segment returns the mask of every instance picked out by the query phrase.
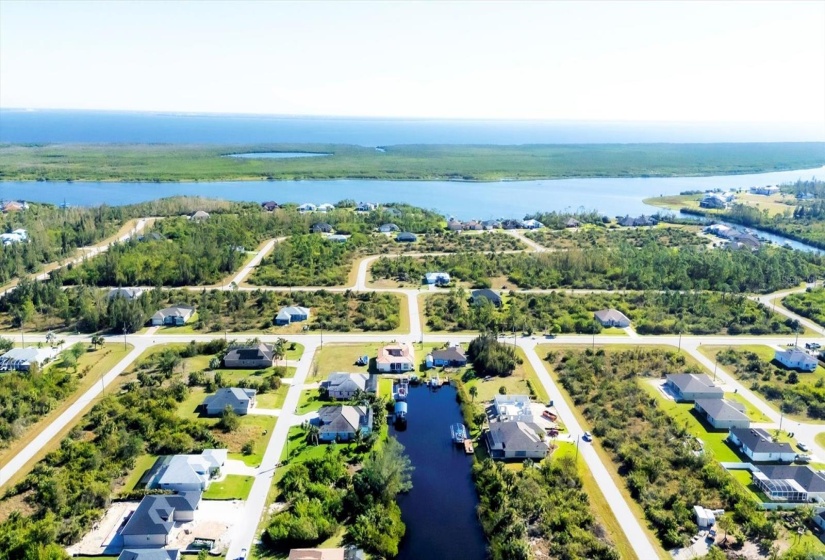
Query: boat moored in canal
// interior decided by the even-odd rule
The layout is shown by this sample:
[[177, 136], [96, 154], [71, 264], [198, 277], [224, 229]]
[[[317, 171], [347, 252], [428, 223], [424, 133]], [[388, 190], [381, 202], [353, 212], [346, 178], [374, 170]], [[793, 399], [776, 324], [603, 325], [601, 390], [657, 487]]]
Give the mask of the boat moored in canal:
[[407, 423], [408, 404], [403, 401], [396, 402], [394, 407], [395, 419], [395, 423], [398, 425], [403, 425]]
[[467, 439], [467, 434], [466, 429], [463, 423], [457, 423], [450, 426], [451, 433], [451, 437], [454, 443], [458, 445], [463, 445], [465, 440]]

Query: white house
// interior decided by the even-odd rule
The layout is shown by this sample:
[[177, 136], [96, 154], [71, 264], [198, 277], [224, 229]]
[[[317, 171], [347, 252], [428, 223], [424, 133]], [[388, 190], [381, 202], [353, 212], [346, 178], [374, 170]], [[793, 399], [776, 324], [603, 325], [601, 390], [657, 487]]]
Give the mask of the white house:
[[312, 212], [316, 211], [317, 208], [315, 204], [309, 203], [304, 203], [300, 205], [297, 207], [298, 212]]
[[451, 280], [450, 274], [445, 272], [429, 272], [425, 274], [425, 283], [432, 285], [442, 285], [449, 284]]
[[818, 360], [797, 347], [795, 347], [785, 350], [777, 350], [775, 353], [775, 360], [787, 368], [799, 370], [805, 372], [811, 372], [815, 371], [818, 365]]
[[825, 476], [820, 472], [813, 469], [809, 466], [776, 465], [760, 466], [757, 471], [752, 471], [753, 483], [773, 500], [801, 503], [815, 501], [820, 503], [825, 501]]
[[716, 523], [715, 515], [713, 511], [698, 505], [694, 506], [694, 515], [696, 523], [699, 528], [706, 528], [711, 527]]
[[754, 462], [793, 462], [797, 455], [789, 443], [782, 443], [774, 442], [770, 435], [764, 430], [759, 428], [732, 428], [727, 439]]
[[376, 365], [379, 372], [390, 373], [395, 373], [411, 371], [415, 369], [415, 360], [414, 349], [410, 344], [404, 343], [397, 343], [382, 347], [379, 351], [376, 360]]
[[329, 203], [323, 203], [319, 205], [318, 205], [316, 209], [320, 212], [327, 212], [331, 211], [335, 209], [335, 206]]
[[631, 323], [629, 318], [621, 312], [615, 309], [605, 309], [594, 312], [594, 318], [605, 327], [617, 327], [622, 328], [629, 327]]
[[696, 399], [694, 405], [697, 412], [704, 415], [708, 423], [716, 429], [747, 428], [751, 425], [748, 417], [744, 412], [745, 408], [742, 404], [717, 398], [711, 398], [709, 399]]
[[534, 219], [527, 219], [522, 222], [523, 228], [528, 229], [539, 229], [544, 227], [542, 223]]
[[59, 350], [47, 346], [42, 348], [33, 347], [21, 348], [13, 348], [0, 357], [0, 372], [16, 370], [21, 371], [28, 371], [33, 363], [42, 366], [54, 358], [57, 354]]
[[780, 188], [777, 186], [765, 186], [763, 187], [753, 187], [750, 189], [750, 193], [768, 196], [780, 193]]
[[140, 288], [113, 288], [107, 293], [107, 298], [110, 299], [121, 297], [130, 300], [136, 300], [143, 294], [144, 290]]
[[24, 229], [16, 229], [10, 233], [6, 233], [0, 234], [0, 242], [4, 245], [9, 245], [14, 243], [18, 243], [27, 241], [28, 239], [27, 231]]
[[227, 449], [208, 449], [197, 455], [176, 455], [160, 457], [154, 467], [146, 488], [168, 490], [177, 492], [202, 491], [207, 489], [212, 479], [216, 476], [227, 460]]
[[493, 409], [498, 421], [503, 422], [511, 421], [514, 422], [523, 422], [532, 423], [534, 420], [530, 404], [530, 400], [528, 396], [524, 395], [496, 395], [493, 401]]

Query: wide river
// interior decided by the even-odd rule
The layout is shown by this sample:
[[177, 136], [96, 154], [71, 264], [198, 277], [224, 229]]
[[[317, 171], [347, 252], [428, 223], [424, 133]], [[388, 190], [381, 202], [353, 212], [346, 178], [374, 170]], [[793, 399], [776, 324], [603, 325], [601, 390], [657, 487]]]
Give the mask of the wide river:
[[402, 202], [434, 210], [460, 219], [523, 218], [526, 214], [542, 211], [558, 211], [595, 210], [612, 217], [655, 213], [662, 210], [642, 203], [642, 199], [664, 195], [675, 195], [686, 190], [728, 189], [747, 188], [825, 176], [825, 167], [820, 168], [759, 174], [696, 177], [642, 178], [599, 178], [470, 183], [438, 181], [337, 180], [309, 181], [188, 182], [174, 183], [36, 182], [0, 181], [0, 199], [24, 199], [30, 201], [84, 206], [129, 204], [176, 195], [200, 196], [242, 201], [258, 201], [332, 203], [345, 199], [383, 203]]

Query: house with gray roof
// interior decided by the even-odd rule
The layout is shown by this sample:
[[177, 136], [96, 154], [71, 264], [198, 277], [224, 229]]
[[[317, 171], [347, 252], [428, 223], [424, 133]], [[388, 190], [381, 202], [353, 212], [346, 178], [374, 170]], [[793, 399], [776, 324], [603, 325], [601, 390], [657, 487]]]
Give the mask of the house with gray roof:
[[400, 231], [400, 228], [396, 224], [392, 223], [386, 223], [379, 226], [378, 231], [382, 233], [390, 233]]
[[488, 431], [485, 435], [485, 441], [491, 458], [499, 460], [516, 459], [521, 460], [528, 459], [543, 459], [549, 453], [549, 446], [544, 442], [543, 431], [538, 425], [528, 422], [512, 421], [492, 422]]
[[206, 396], [202, 405], [208, 416], [214, 416], [221, 415], [228, 406], [238, 415], [246, 415], [255, 405], [256, 390], [243, 388], [232, 387], [230, 388], [221, 388], [215, 394]]
[[181, 554], [178, 549], [166, 549], [160, 548], [158, 549], [124, 549], [119, 556], [117, 560], [181, 560]]
[[373, 422], [373, 412], [371, 407], [365, 406], [334, 405], [322, 407], [318, 412], [318, 417], [315, 421], [319, 426], [319, 439], [326, 442], [337, 441], [348, 441], [354, 439], [359, 431], [363, 436], [367, 436], [371, 433]]
[[240, 347], [231, 349], [225, 356], [223, 361], [226, 368], [264, 369], [272, 366], [274, 362], [274, 355], [272, 346], [262, 343], [255, 347]]
[[774, 441], [766, 431], [760, 428], [732, 428], [728, 437], [728, 441], [754, 462], [791, 462], [795, 460], [797, 454], [788, 442], [779, 443]]
[[200, 221], [208, 219], [211, 215], [209, 213], [202, 210], [200, 210], [191, 215], [191, 219], [196, 221]]
[[146, 488], [168, 490], [177, 492], [202, 491], [207, 489], [211, 481], [225, 464], [228, 454], [227, 449], [207, 449], [198, 454], [173, 455], [158, 457], [147, 478]]
[[396, 237], [396, 241], [401, 242], [417, 242], [417, 237], [414, 233], [408, 232], [400, 232]]
[[370, 375], [362, 373], [339, 373], [331, 373], [324, 384], [327, 389], [330, 398], [346, 400], [352, 398], [360, 392], [364, 392], [369, 391], [372, 385], [370, 382]]
[[191, 319], [195, 312], [195, 308], [188, 305], [177, 305], [165, 308], [158, 311], [151, 317], [151, 326], [160, 326], [164, 325], [177, 326], [183, 325]]
[[185, 492], [177, 495], [157, 495], [145, 496], [130, 517], [120, 532], [125, 548], [139, 548], [162, 547], [169, 544], [169, 536], [176, 523], [194, 520], [194, 513], [200, 503], [201, 497], [201, 492]]
[[287, 306], [281, 308], [275, 318], [275, 324], [279, 326], [289, 325], [293, 322], [305, 321], [309, 319], [310, 313], [310, 309], [305, 307], [297, 306]]
[[630, 326], [631, 322], [629, 318], [621, 312], [615, 309], [604, 309], [595, 312], [594, 317], [602, 326], [609, 327], [614, 327], [625, 328]]
[[502, 303], [502, 297], [493, 290], [484, 288], [485, 289], [476, 289], [471, 292], [471, 299], [473, 304], [481, 304], [486, 300], [496, 307], [501, 307]]
[[753, 483], [772, 500], [802, 503], [815, 501], [821, 503], [825, 500], [825, 475], [809, 466], [771, 465], [769, 466], [761, 466], [752, 472]]
[[774, 359], [788, 369], [793, 369], [804, 372], [811, 372], [815, 371], [818, 365], [818, 361], [815, 357], [810, 355], [797, 347], [793, 347], [786, 350], [776, 350]]
[[708, 423], [716, 429], [747, 428], [750, 426], [750, 420], [746, 414], [744, 405], [733, 401], [729, 401], [725, 399], [712, 398], [710, 399], [697, 399], [694, 404], [694, 409], [707, 420]]
[[131, 288], [127, 287], [128, 288], [114, 288], [109, 291], [107, 295], [107, 299], [112, 299], [121, 297], [128, 300], [136, 300], [144, 293], [144, 289], [132, 287]]
[[724, 391], [720, 388], [715, 386], [713, 382], [707, 375], [690, 373], [691, 374], [670, 374], [666, 376], [665, 388], [671, 392], [677, 401], [692, 402], [698, 399], [721, 399], [724, 395]]
[[433, 366], [438, 367], [463, 367], [467, 365], [468, 360], [466, 354], [460, 345], [452, 345], [448, 347], [431, 351], [430, 355], [432, 358]]

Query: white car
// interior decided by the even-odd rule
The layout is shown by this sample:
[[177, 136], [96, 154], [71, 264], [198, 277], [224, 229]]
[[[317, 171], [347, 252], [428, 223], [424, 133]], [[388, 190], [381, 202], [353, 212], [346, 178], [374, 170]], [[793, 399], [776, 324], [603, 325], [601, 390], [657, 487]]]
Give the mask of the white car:
[[801, 451], [806, 452], [807, 452], [809, 448], [808, 447], [805, 443], [799, 442], [798, 441], [797, 446]]

